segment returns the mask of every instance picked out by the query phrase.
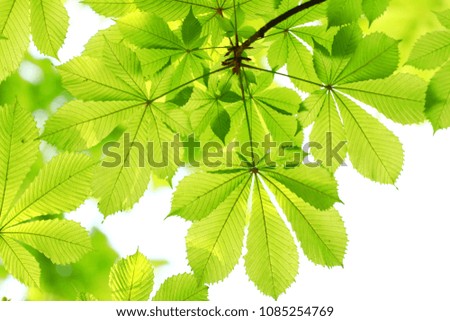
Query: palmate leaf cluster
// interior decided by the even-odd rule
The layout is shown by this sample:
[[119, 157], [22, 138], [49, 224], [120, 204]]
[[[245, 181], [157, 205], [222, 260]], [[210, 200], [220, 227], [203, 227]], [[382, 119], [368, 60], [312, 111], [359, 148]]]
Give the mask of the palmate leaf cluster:
[[[131, 209], [144, 194], [152, 177], [165, 180], [170, 184], [180, 165], [169, 145], [177, 135], [184, 141], [193, 134], [201, 143], [214, 142], [220, 144], [229, 163], [220, 165], [201, 164], [175, 187], [170, 216], [177, 216], [192, 222], [186, 239], [187, 257], [194, 274], [181, 277], [193, 286], [215, 283], [227, 277], [243, 254], [247, 274], [261, 292], [277, 299], [295, 281], [299, 268], [299, 247], [310, 261], [326, 267], [342, 266], [348, 240], [343, 221], [334, 204], [340, 202], [334, 173], [344, 162], [350, 162], [361, 175], [381, 184], [395, 184], [402, 170], [404, 154], [400, 140], [382, 123], [384, 118], [403, 124], [417, 124], [429, 119], [436, 130], [449, 127], [449, 55], [448, 30], [442, 30], [422, 36], [407, 63], [419, 69], [439, 69], [429, 84], [418, 76], [400, 71], [400, 41], [381, 33], [368, 33], [362, 22], [372, 23], [387, 10], [390, 0], [314, 0], [301, 2], [290, 0], [188, 0], [127, 0], [119, 2], [107, 0], [84, 0], [99, 14], [114, 18], [116, 24], [92, 37], [82, 55], [58, 67], [65, 88], [76, 98], [63, 106], [48, 121], [40, 138], [62, 150], [62, 156], [80, 152], [101, 156], [91, 179], [86, 178], [104, 216]], [[137, 254], [114, 267], [111, 288], [120, 297], [120, 288], [127, 289], [129, 270], [133, 264], [146, 264], [141, 255]], [[308, 139], [323, 147], [307, 151], [318, 162], [314, 167], [288, 158], [305, 143], [305, 128], [312, 129]], [[277, 155], [260, 146], [268, 137], [282, 147]], [[248, 143], [246, 153], [228, 149], [227, 144]], [[436, 13], [443, 26], [449, 28], [449, 11]], [[102, 147], [115, 142], [117, 154], [102, 153]], [[149, 142], [153, 145], [148, 160], [142, 158], [141, 146], [147, 147]], [[144, 283], [135, 289], [148, 296], [152, 284]], [[182, 152], [182, 161], [203, 156], [199, 150], [191, 156]], [[333, 157], [329, 158], [329, 149], [344, 142]], [[280, 78], [292, 82], [294, 88], [287, 88], [279, 83]], [[104, 166], [118, 158], [120, 162], [114, 166]], [[120, 148], [127, 144], [135, 145], [130, 149]]]

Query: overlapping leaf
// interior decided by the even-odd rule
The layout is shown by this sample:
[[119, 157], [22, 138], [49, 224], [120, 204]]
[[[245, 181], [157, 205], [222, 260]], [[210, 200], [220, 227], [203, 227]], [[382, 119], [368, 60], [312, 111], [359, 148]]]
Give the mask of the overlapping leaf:
[[[150, 261], [141, 253], [138, 250], [135, 254], [119, 261], [111, 268], [109, 283], [112, 293], [113, 300], [118, 301], [148, 301], [153, 288], [154, 282], [154, 270]], [[208, 287], [197, 284], [197, 279], [191, 274], [181, 274], [169, 278], [163, 283], [153, 298], [154, 301], [206, 301], [208, 297]]]
[[74, 210], [90, 195], [90, 188], [94, 165], [93, 161], [86, 155], [66, 153], [57, 156], [44, 166], [29, 186], [22, 186], [24, 180], [39, 153], [39, 144], [37, 130], [32, 116], [23, 110], [17, 105], [0, 107], [0, 139], [5, 143], [0, 152], [0, 255], [8, 271], [19, 280], [29, 286], [39, 286], [40, 269], [36, 259], [28, 250], [27, 246], [36, 249], [58, 264], [68, 264], [76, 261], [91, 250], [90, 240], [87, 232], [78, 223], [44, 218], [50, 214], [58, 214]]

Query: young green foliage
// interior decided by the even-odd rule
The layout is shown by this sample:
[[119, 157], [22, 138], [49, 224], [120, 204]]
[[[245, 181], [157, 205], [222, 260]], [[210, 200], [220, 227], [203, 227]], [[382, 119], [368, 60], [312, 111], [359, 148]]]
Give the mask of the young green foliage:
[[64, 153], [56, 156], [40, 170], [38, 174], [29, 185], [22, 185], [39, 153], [38, 132], [32, 116], [17, 104], [0, 108], [0, 140], [5, 143], [0, 150], [0, 255], [7, 270], [20, 281], [29, 286], [40, 286], [40, 267], [35, 257], [29, 252], [28, 247], [33, 248], [47, 256], [54, 264], [69, 264], [78, 260], [91, 249], [90, 241], [87, 231], [81, 227], [78, 223], [52, 218], [47, 215], [58, 214], [74, 210], [85, 201], [90, 194], [94, 164], [90, 157], [82, 154]]
[[66, 10], [60, 0], [3, 0], [0, 5], [0, 82], [5, 79], [18, 68], [29, 45], [29, 35], [31, 31], [35, 45], [44, 54], [55, 57], [63, 44], [68, 28], [68, 22], [69, 18]]
[[[152, 264], [144, 255], [137, 251], [135, 254], [119, 261], [111, 269], [109, 282], [112, 293], [113, 300], [118, 301], [148, 301], [154, 285], [154, 270]], [[196, 279], [190, 274], [181, 274], [169, 278], [164, 282], [154, 296], [152, 301], [206, 301], [208, 298], [208, 287], [198, 284]], [[86, 300], [92, 300], [95, 298], [91, 296], [83, 298]]]

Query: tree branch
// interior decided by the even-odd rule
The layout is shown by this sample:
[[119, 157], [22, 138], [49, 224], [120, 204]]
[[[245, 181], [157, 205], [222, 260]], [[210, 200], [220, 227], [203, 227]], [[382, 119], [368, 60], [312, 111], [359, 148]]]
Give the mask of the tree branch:
[[280, 23], [286, 20], [292, 16], [300, 12], [308, 9], [316, 5], [319, 5], [327, 0], [310, 0], [312, 1], [305, 2], [300, 5], [289, 10], [283, 14], [275, 18], [262, 27], [254, 34], [249, 38], [241, 45], [242, 51], [249, 48], [254, 42], [264, 37], [267, 32], [274, 27]]

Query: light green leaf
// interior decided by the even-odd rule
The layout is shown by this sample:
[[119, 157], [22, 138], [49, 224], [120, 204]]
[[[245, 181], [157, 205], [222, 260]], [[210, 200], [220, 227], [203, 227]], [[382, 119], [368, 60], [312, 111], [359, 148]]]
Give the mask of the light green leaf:
[[224, 279], [231, 272], [241, 256], [244, 237], [244, 230], [246, 222], [247, 202], [249, 196], [250, 184], [248, 178], [235, 189], [211, 214], [201, 221], [194, 223], [188, 232], [186, 239], [188, 259], [196, 277], [201, 284], [206, 283], [214, 283]]
[[418, 40], [413, 49], [407, 63], [420, 69], [433, 69], [441, 65], [450, 59], [450, 31], [434, 31], [436, 32], [431, 32], [424, 35]]
[[326, 99], [327, 99], [327, 91], [323, 90], [319, 90], [310, 94], [308, 98], [302, 102], [301, 107], [299, 113], [299, 119], [302, 126], [305, 127], [310, 126], [315, 121], [323, 107]]
[[91, 189], [90, 184], [93, 173], [94, 164], [91, 158], [82, 154], [63, 153], [53, 158], [40, 172], [16, 203], [9, 213], [4, 221], [4, 226], [8, 226], [12, 224], [16, 224], [29, 219], [51, 214], [57, 214], [67, 212], [74, 210], [83, 203], [90, 194]]
[[135, 53], [123, 44], [116, 44], [105, 39], [104, 55], [103, 56], [106, 67], [131, 88], [136, 96], [145, 100], [148, 96], [148, 92], [142, 73], [140, 62]]
[[118, 301], [147, 301], [153, 288], [154, 280], [154, 274], [153, 267], [148, 259], [144, 255], [137, 251], [135, 254], [119, 261], [113, 267], [110, 274], [109, 283], [112, 293], [113, 300]]
[[185, 52], [180, 49], [138, 49], [137, 54], [141, 62], [142, 67], [144, 76], [149, 77], [160, 71], [164, 68], [167, 67], [172, 60], [175, 61], [179, 59]]
[[132, 12], [137, 9], [134, 3], [137, 1], [131, 0], [119, 0], [121, 1], [113, 0], [82, 0], [82, 3], [89, 5], [93, 10], [102, 15], [108, 17], [120, 17]]
[[133, 88], [125, 82], [120, 79], [99, 59], [81, 56], [74, 59], [69, 62], [58, 67], [63, 79], [63, 84], [66, 89], [79, 99], [88, 100], [101, 100], [105, 101], [112, 100], [131, 100], [142, 99], [142, 94], [137, 94]]
[[[206, 217], [224, 201], [247, 177], [247, 171], [243, 171], [215, 174], [217, 173], [197, 173], [186, 177], [179, 183], [173, 196], [172, 205], [171, 216], [176, 215], [192, 221], [200, 220]], [[196, 189], [191, 187], [196, 185]]]
[[67, 264], [76, 262], [84, 255], [92, 250], [90, 239], [86, 230], [77, 223], [72, 221], [54, 220], [44, 220], [20, 224], [4, 229], [1, 233], [20, 242], [24, 243], [34, 248], [50, 258], [53, 263], [58, 264]]
[[0, 5], [0, 83], [4, 80], [13, 72], [18, 68], [29, 45], [30, 21], [30, 16], [29, 12], [30, 8], [30, 4], [29, 0], [1, 0]]
[[426, 83], [418, 77], [408, 74], [399, 73], [385, 79], [377, 80], [372, 80], [345, 85], [344, 87], [337, 87], [337, 89], [344, 91], [359, 100], [372, 106], [389, 118], [401, 124], [412, 124], [419, 123], [424, 121], [423, 107], [426, 88]]
[[171, 277], [165, 280], [155, 295], [152, 300], [155, 301], [208, 301], [208, 287], [204, 285], [199, 285], [197, 280], [194, 275], [185, 273]]
[[12, 207], [22, 184], [32, 165], [36, 159], [39, 152], [39, 143], [37, 140], [38, 132], [32, 115], [26, 112], [17, 104], [10, 106], [0, 107], [0, 140], [2, 145], [0, 149], [0, 222]]
[[324, 211], [318, 210], [304, 202], [282, 184], [273, 180], [266, 178], [265, 180], [270, 188], [274, 193], [277, 200], [296, 234], [305, 255], [314, 263], [329, 267], [338, 266], [342, 266], [348, 240], [343, 221], [339, 214], [334, 208]]
[[370, 24], [379, 17], [386, 11], [388, 6], [390, 2], [390, 0], [362, 0], [362, 8], [365, 15], [368, 19]]
[[436, 12], [435, 11], [436, 15], [443, 26], [444, 26], [448, 29], [450, 29], [450, 9], [440, 12]]
[[340, 202], [337, 191], [337, 183], [333, 176], [326, 170], [320, 167], [308, 167], [305, 165], [294, 168], [296, 169], [278, 169], [265, 171], [266, 174], [280, 182], [301, 198], [315, 207], [324, 210], [330, 208], [335, 202]]
[[47, 121], [44, 132], [41, 138], [62, 149], [72, 151], [88, 149], [98, 144], [114, 130], [120, 124], [134, 117], [139, 110], [143, 108], [145, 103], [141, 101], [120, 101], [96, 102], [94, 101], [86, 102], [78, 100], [73, 100], [63, 106]]
[[247, 241], [247, 248], [248, 252], [245, 258], [245, 263], [246, 271], [249, 277], [255, 284], [261, 292], [276, 299], [293, 283], [298, 272], [298, 252], [294, 241], [287, 227], [271, 202], [267, 193], [260, 182], [257, 178], [255, 181], [252, 199], [253, 199]]
[[147, 188], [150, 179], [151, 169], [147, 160], [146, 146], [140, 142], [148, 142], [148, 134], [151, 130], [153, 124], [151, 111], [144, 106], [130, 121], [128, 128], [122, 136], [119, 142], [109, 148], [109, 153], [100, 166], [93, 182], [93, 192], [95, 197], [99, 199], [99, 208], [102, 213], [106, 215], [112, 214], [121, 210], [129, 210], [142, 196]]
[[120, 28], [126, 38], [134, 44], [141, 48], [172, 49], [182, 49], [183, 47], [181, 42], [169, 27], [166, 21], [159, 17], [147, 13], [135, 12], [118, 20]]
[[40, 283], [40, 268], [38, 263], [34, 256], [24, 248], [21, 244], [10, 238], [0, 234], [0, 256], [7, 271], [10, 273], [21, 282], [30, 287], [39, 287]]
[[347, 153], [347, 141], [345, 131], [342, 122], [330, 93], [324, 93], [325, 99], [316, 120], [310, 136], [310, 141], [316, 143], [320, 144], [320, 147], [311, 146], [311, 152], [314, 157], [315, 161], [319, 161], [322, 166], [334, 172], [345, 161]]
[[399, 176], [402, 169], [403, 161], [403, 148], [397, 137], [378, 121], [349, 99], [340, 95], [335, 95], [344, 124], [348, 141], [348, 152], [353, 166], [364, 176], [375, 181], [386, 184], [394, 184]]
[[269, 64], [273, 70], [277, 70], [284, 66], [288, 62], [289, 44], [289, 35], [283, 33], [283, 36], [278, 38], [275, 42], [272, 43], [267, 54]]
[[398, 42], [382, 33], [374, 33], [365, 37], [360, 43], [350, 61], [339, 75], [334, 79], [333, 84], [342, 83], [347, 83], [372, 79], [376, 79], [388, 77], [390, 75], [396, 70], [399, 62], [399, 55]]
[[57, 57], [58, 52], [64, 42], [69, 24], [69, 17], [67, 12], [60, 0], [31, 0], [31, 29], [34, 42], [39, 50], [43, 53], [50, 56]]
[[431, 122], [435, 131], [450, 127], [450, 59], [435, 75], [432, 79], [429, 85], [426, 97], [426, 103], [425, 110], [427, 117]]
[[328, 5], [327, 14], [329, 22], [329, 27], [342, 25], [351, 23], [359, 19], [362, 13], [361, 0], [327, 0]]

